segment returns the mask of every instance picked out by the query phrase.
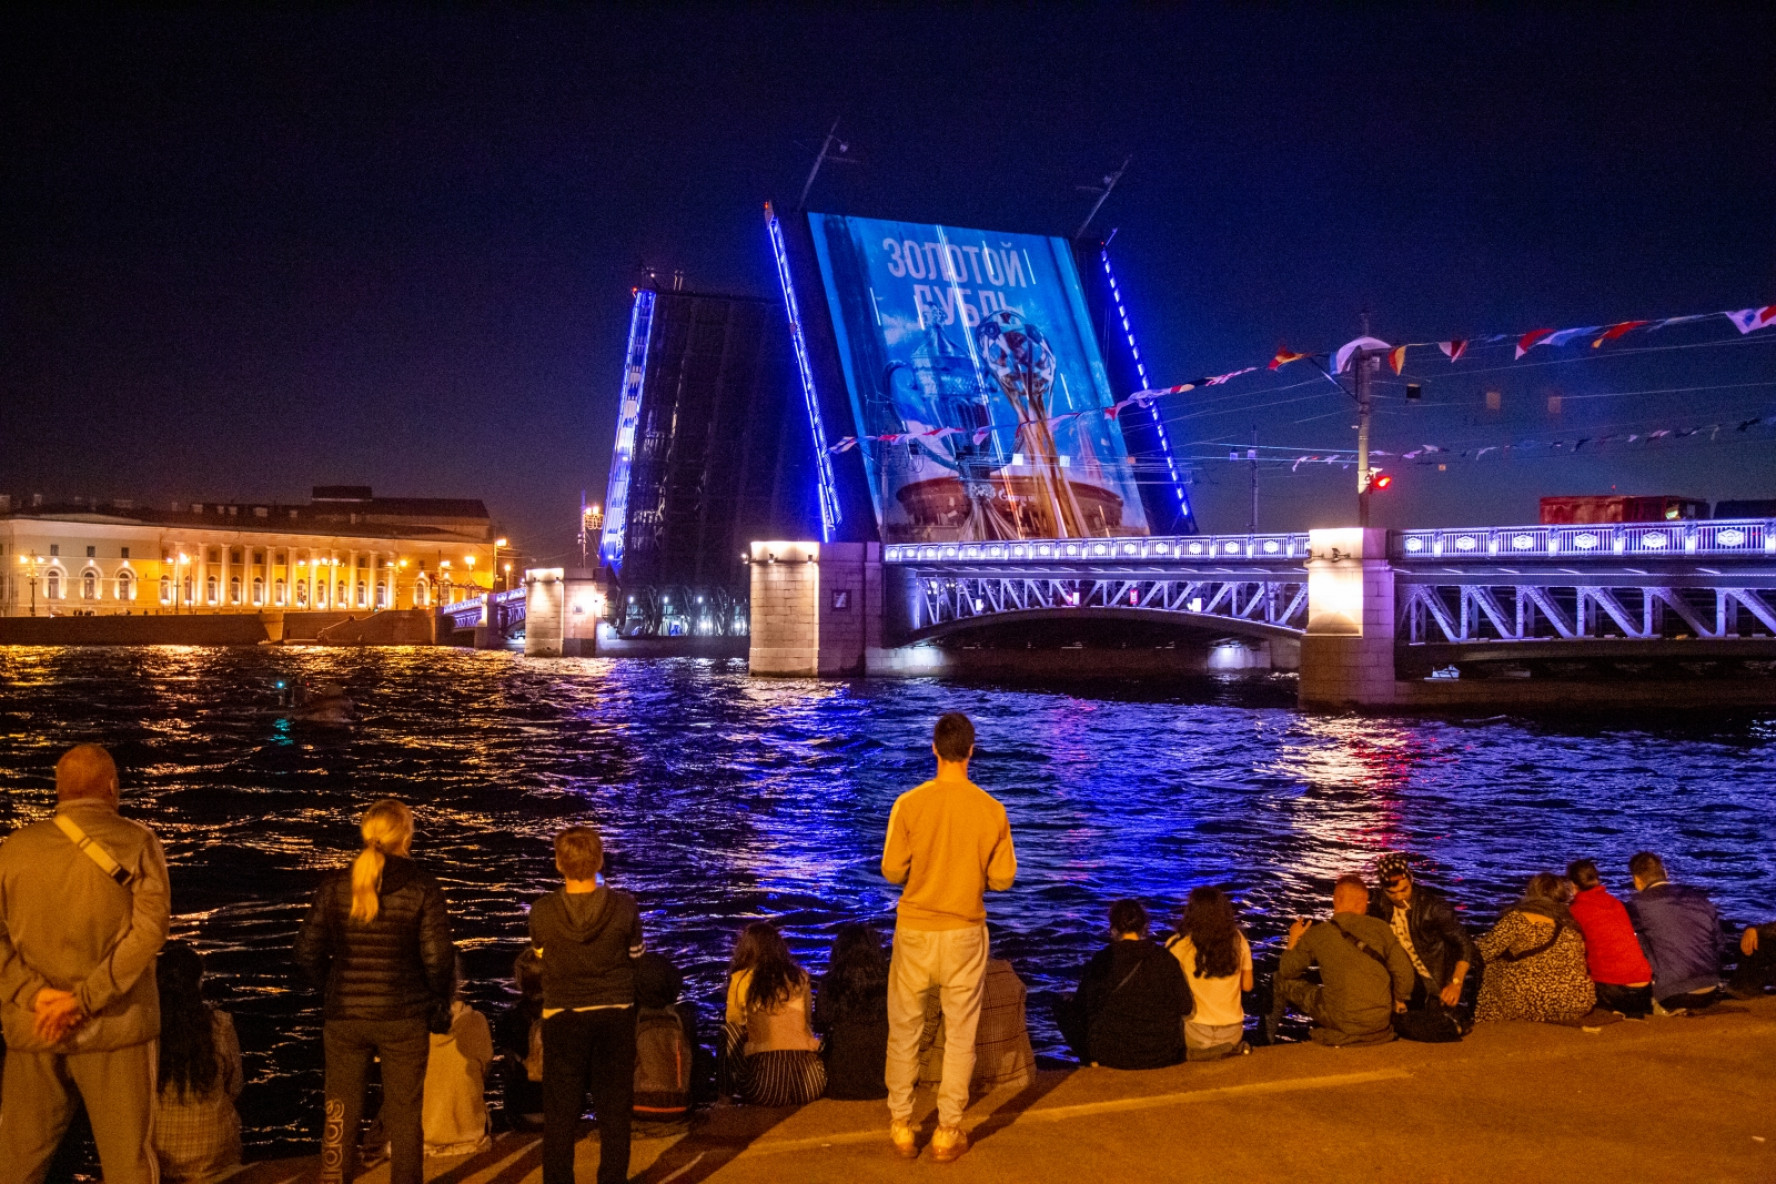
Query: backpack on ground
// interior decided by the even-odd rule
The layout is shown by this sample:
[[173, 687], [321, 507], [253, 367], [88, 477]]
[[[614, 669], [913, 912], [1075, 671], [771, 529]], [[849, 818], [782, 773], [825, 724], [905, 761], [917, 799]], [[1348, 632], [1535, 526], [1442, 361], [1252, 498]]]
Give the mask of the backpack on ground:
[[693, 1059], [694, 1052], [680, 1016], [675, 1008], [640, 1008], [638, 1012], [633, 1111], [637, 1119], [668, 1121], [684, 1117], [690, 1109]]

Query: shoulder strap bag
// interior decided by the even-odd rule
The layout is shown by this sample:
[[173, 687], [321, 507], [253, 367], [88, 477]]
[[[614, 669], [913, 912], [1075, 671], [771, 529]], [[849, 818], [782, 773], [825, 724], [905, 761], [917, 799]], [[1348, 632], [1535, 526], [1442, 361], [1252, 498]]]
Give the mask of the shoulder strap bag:
[[135, 877], [125, 868], [102, 846], [85, 833], [83, 829], [68, 814], [59, 812], [54, 815], [54, 822], [69, 840], [111, 879], [127, 890]]

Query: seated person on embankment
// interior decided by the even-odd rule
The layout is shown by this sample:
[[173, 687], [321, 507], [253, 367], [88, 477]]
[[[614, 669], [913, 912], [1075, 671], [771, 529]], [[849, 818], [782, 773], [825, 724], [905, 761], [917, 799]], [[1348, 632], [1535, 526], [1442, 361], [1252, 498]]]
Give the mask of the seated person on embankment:
[[1254, 971], [1249, 943], [1240, 930], [1233, 903], [1220, 888], [1201, 885], [1190, 892], [1177, 932], [1166, 947], [1178, 962], [1188, 984], [1193, 1008], [1183, 1028], [1188, 1060], [1201, 1061], [1248, 1053], [1251, 1049], [1244, 1038], [1244, 1016], [1241, 993], [1255, 988]]
[[1652, 969], [1653, 998], [1664, 1012], [1684, 1012], [1708, 1007], [1719, 999], [1722, 936], [1716, 907], [1699, 888], [1671, 884], [1660, 856], [1643, 851], [1632, 858], [1629, 867], [1637, 891], [1626, 904]]
[[1088, 961], [1076, 993], [1057, 1008], [1057, 1019], [1070, 1046], [1082, 1063], [1129, 1070], [1152, 1069], [1176, 1064], [1184, 1060], [1183, 1017], [1191, 1011], [1191, 996], [1181, 967], [1165, 949], [1145, 936], [1149, 916], [1138, 900], [1117, 900], [1109, 910], [1111, 941]]
[[827, 1096], [835, 1099], [874, 1100], [886, 1098], [886, 1052], [889, 1033], [887, 1006], [889, 963], [879, 932], [867, 924], [849, 923], [838, 926], [828, 967], [815, 996], [814, 1029], [826, 1037], [823, 1052], [827, 1067]]
[[1580, 929], [1585, 942], [1588, 973], [1592, 979], [1598, 1006], [1630, 1018], [1646, 1018], [1652, 1010], [1651, 984], [1652, 972], [1625, 905], [1603, 886], [1595, 861], [1581, 858], [1568, 865], [1568, 875], [1578, 890], [1569, 907], [1574, 922]]
[[[1025, 1088], [1035, 1081], [1035, 1058], [1027, 1027], [1026, 1004], [1027, 989], [1010, 962], [1003, 959], [988, 959], [983, 980], [983, 995], [976, 1032], [975, 1063], [969, 1085], [970, 1093], [980, 1095], [1009, 1084]], [[938, 991], [927, 995], [925, 1022], [919, 1045], [920, 1067], [919, 1084], [936, 1085], [943, 1077], [946, 1040], [944, 1017]]]
[[1380, 888], [1371, 894], [1368, 914], [1388, 924], [1414, 967], [1417, 980], [1407, 1007], [1414, 1011], [1454, 1010], [1459, 1006], [1466, 976], [1479, 962], [1478, 951], [1451, 903], [1440, 893], [1417, 883], [1407, 854], [1395, 852], [1384, 856], [1375, 865]]
[[726, 1084], [748, 1104], [771, 1107], [802, 1106], [820, 1097], [826, 1089], [826, 1067], [819, 1054], [819, 1042], [811, 1029], [811, 978], [795, 961], [776, 927], [768, 922], [753, 922], [742, 930], [731, 962], [725, 1016], [726, 1021], [722, 1062]]
[[1730, 980], [1728, 990], [1734, 997], [1744, 999], [1761, 997], [1772, 982], [1776, 982], [1776, 922], [1757, 926], [1751, 926], [1744, 931], [1740, 943], [1741, 958], [1738, 968]]
[[1517, 1021], [1571, 1023], [1589, 1015], [1596, 1003], [1596, 994], [1587, 970], [1585, 942], [1561, 896], [1560, 880], [1546, 871], [1531, 877], [1523, 898], [1509, 907], [1496, 925], [1475, 943], [1486, 961], [1476, 1011], [1477, 1022]]
[[[1336, 883], [1333, 898], [1334, 918], [1322, 923], [1299, 919], [1290, 929], [1287, 948], [1277, 967], [1272, 1011], [1266, 1020], [1266, 1033], [1272, 1040], [1283, 1013], [1291, 1006], [1313, 1019], [1312, 1040], [1330, 1046], [1377, 1044], [1394, 1040], [1393, 1016], [1404, 1009], [1418, 978], [1413, 963], [1387, 923], [1367, 914], [1370, 893], [1362, 878], [1347, 874]], [[1321, 982], [1316, 984], [1305, 978], [1311, 965], [1319, 965]]]

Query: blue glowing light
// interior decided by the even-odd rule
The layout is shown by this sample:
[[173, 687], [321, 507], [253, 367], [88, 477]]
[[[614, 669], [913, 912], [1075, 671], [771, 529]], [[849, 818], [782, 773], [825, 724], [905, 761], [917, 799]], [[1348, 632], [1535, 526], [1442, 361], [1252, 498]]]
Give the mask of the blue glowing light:
[[841, 517], [835, 482], [822, 422], [817, 394], [789, 268], [786, 249], [780, 224], [768, 202], [766, 208], [768, 231], [784, 296], [790, 333], [803, 389], [811, 430], [818, 474], [823, 541], [833, 542]]
[[599, 549], [600, 562], [614, 569], [620, 569], [624, 550], [631, 465], [645, 378], [646, 360], [655, 296], [651, 288], [636, 291], [626, 352], [617, 431], [605, 503], [606, 513]]
[[[1101, 260], [1124, 332], [1135, 364], [1141, 389], [1152, 389], [1135, 340], [1121, 293], [1113, 272], [1107, 250], [1102, 250]], [[1147, 408], [1160, 442], [1162, 455], [1169, 473], [1181, 512], [1187, 518], [1191, 516], [1191, 511], [1163, 424], [1156, 400], [1148, 404]]]

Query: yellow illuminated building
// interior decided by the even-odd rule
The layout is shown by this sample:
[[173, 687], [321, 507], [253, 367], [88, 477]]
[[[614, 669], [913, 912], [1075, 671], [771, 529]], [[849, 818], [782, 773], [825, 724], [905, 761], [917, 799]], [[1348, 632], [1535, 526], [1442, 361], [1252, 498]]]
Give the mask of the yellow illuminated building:
[[175, 503], [164, 511], [122, 503], [19, 506], [0, 500], [0, 616], [265, 612], [269, 610], [365, 613], [385, 609], [428, 608], [480, 595], [495, 582], [505, 541], [495, 538], [485, 506], [475, 499], [376, 498], [367, 487], [317, 487], [309, 503]]

